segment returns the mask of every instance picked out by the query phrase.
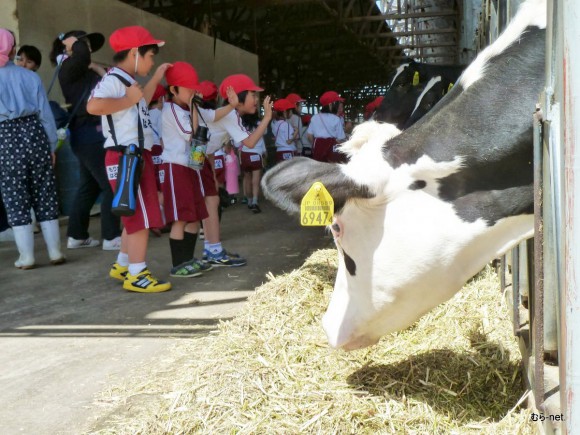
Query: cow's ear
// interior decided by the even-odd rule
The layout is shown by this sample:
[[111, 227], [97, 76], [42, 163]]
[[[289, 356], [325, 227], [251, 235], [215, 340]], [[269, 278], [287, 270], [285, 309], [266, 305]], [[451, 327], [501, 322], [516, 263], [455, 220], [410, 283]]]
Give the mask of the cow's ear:
[[261, 184], [265, 196], [277, 206], [291, 213], [299, 213], [301, 200], [315, 181], [322, 182], [333, 198], [334, 202], [335, 214], [341, 210], [348, 199], [355, 198], [369, 198], [373, 197], [370, 191], [364, 186], [359, 185], [344, 174], [339, 164], [322, 163], [308, 158], [298, 157], [276, 165], [265, 174]]

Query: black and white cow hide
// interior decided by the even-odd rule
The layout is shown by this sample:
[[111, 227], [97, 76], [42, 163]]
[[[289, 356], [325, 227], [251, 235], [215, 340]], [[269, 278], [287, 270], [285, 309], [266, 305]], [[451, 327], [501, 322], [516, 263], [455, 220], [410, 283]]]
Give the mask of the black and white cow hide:
[[301, 199], [315, 180], [324, 183], [335, 200], [335, 217], [331, 228], [339, 253], [339, 264], [334, 290], [323, 323], [330, 346], [350, 350], [373, 345], [383, 335], [409, 326], [421, 316], [453, 295], [490, 260], [533, 233], [532, 115], [544, 82], [546, 0], [526, 0], [502, 35], [479, 55], [465, 71], [460, 80], [436, 107], [410, 128], [400, 133], [394, 126], [373, 122], [364, 123], [356, 129], [352, 139], [341, 147], [351, 158], [347, 164], [326, 164], [299, 157], [276, 166], [266, 174], [262, 182], [265, 195], [276, 204], [290, 212], [298, 212]]

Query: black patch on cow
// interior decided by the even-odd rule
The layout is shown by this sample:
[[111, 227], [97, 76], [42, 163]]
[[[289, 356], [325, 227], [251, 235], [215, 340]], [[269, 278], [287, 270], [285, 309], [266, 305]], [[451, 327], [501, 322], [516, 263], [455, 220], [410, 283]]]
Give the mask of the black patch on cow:
[[421, 157], [426, 155], [436, 162], [449, 162], [461, 157], [463, 161], [462, 168], [453, 174], [438, 180], [440, 198], [453, 204], [459, 216], [466, 221], [472, 222], [482, 217], [491, 225], [503, 217], [532, 213], [533, 197], [530, 193], [533, 182], [533, 149], [532, 116], [537, 101], [544, 84], [545, 42], [545, 30], [529, 26], [512, 45], [489, 61], [483, 77], [466, 89], [458, 84], [426, 115], [407, 130], [387, 142], [383, 148], [383, 156], [394, 169], [404, 164], [413, 165]]
[[352, 258], [343, 250], [344, 259], [346, 268], [347, 270], [351, 276], [355, 276], [356, 274], [356, 264]]
[[416, 180], [411, 184], [409, 185], [409, 189], [412, 190], [419, 190], [425, 188], [427, 184], [424, 180]]
[[359, 198], [370, 198], [374, 197], [367, 187], [356, 183], [353, 179], [346, 176], [340, 169], [340, 165], [336, 164], [318, 162], [312, 159], [301, 157], [297, 157], [276, 165], [266, 173], [262, 180], [261, 185], [265, 196], [279, 207], [291, 213], [298, 213], [302, 199], [314, 182], [321, 181], [332, 197], [334, 202], [334, 213], [339, 214], [348, 199]]

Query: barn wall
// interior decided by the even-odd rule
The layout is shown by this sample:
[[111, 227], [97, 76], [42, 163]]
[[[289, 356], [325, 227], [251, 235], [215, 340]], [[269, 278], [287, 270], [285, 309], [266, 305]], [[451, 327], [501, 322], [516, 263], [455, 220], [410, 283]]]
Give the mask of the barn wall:
[[[43, 61], [39, 74], [47, 86], [54, 71], [47, 58], [54, 38], [61, 32], [76, 29], [101, 32], [107, 37], [117, 28], [132, 25], [141, 25], [147, 28], [157, 37], [167, 42], [156, 58], [156, 64], [180, 60], [188, 61], [196, 67], [201, 79], [207, 79], [219, 82], [226, 76], [233, 73], [243, 72], [258, 81], [258, 56], [216, 39], [214, 54], [214, 38], [181, 26], [116, 0], [0, 0], [0, 25], [16, 32], [18, 45], [29, 44], [37, 46], [42, 51]], [[94, 61], [110, 65], [113, 53], [107, 42], [100, 51], [94, 54]]]

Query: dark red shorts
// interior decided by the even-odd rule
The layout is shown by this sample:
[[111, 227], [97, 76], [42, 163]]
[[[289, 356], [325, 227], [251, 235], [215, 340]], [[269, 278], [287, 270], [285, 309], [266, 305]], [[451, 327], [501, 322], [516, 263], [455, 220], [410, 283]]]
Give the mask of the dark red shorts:
[[177, 164], [167, 163], [162, 163], [161, 168], [164, 174], [162, 186], [165, 219], [167, 223], [176, 221], [193, 222], [197, 222], [208, 217], [208, 214], [201, 188], [201, 175], [196, 171], [188, 167]]
[[243, 172], [250, 172], [262, 169], [263, 167], [262, 157], [260, 153], [247, 152], [241, 151], [241, 161], [240, 165]]
[[[161, 214], [155, 177], [155, 170], [150, 150], [143, 151], [143, 168], [137, 193], [137, 202], [136, 211], [134, 216], [120, 217], [128, 235], [147, 228], [159, 228], [164, 226]], [[117, 151], [107, 150], [105, 157], [105, 163], [108, 179], [112, 189], [115, 193], [119, 160], [121, 153]]]
[[292, 151], [277, 151], [276, 154], [276, 162], [278, 162], [278, 163], [283, 161], [292, 159], [295, 155], [296, 154]]
[[225, 185], [225, 159], [224, 155], [214, 155], [214, 169], [218, 184], [221, 186]]
[[331, 161], [331, 155], [333, 151], [333, 147], [337, 144], [336, 138], [315, 138], [312, 151], [312, 159], [323, 162], [327, 162]]
[[216, 185], [216, 183], [213, 170], [208, 158], [206, 158], [203, 167], [201, 171], [199, 171], [202, 179], [202, 192], [204, 197], [209, 196], [218, 196], [218, 188]]

